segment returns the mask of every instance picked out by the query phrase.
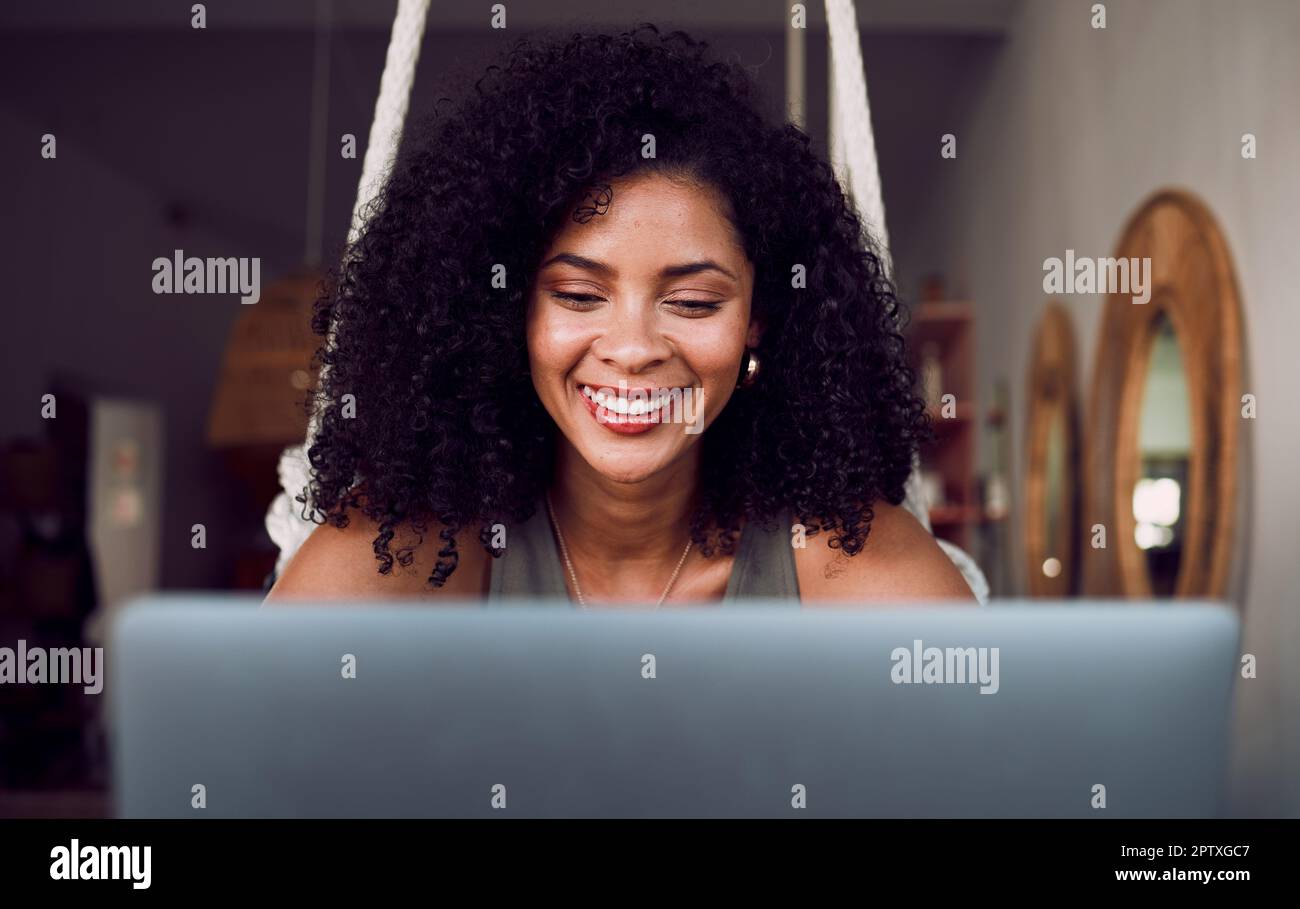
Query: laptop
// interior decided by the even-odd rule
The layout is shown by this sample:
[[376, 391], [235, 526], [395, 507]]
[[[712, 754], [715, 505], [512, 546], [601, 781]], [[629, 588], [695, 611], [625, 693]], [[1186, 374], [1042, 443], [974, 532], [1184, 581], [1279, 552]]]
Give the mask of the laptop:
[[983, 609], [912, 605], [905, 608], [690, 608], [577, 610], [558, 603], [416, 607], [399, 604], [261, 607], [256, 598], [174, 593], [137, 600], [121, 614], [107, 658], [112, 703], [115, 811], [122, 817], [1210, 817], [1224, 813], [1227, 732], [1239, 630], [1236, 611], [1219, 604], [1181, 601], [1176, 605], [996, 602]]

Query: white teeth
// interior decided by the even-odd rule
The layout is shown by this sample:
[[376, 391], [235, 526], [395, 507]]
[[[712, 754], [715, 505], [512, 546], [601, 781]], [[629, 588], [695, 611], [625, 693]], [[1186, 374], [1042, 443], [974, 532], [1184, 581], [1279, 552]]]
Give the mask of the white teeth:
[[670, 399], [672, 389], [662, 388], [650, 394], [630, 395], [624, 398], [603, 389], [598, 391], [584, 384], [580, 390], [589, 399], [610, 412], [622, 416], [643, 416], [661, 409]]

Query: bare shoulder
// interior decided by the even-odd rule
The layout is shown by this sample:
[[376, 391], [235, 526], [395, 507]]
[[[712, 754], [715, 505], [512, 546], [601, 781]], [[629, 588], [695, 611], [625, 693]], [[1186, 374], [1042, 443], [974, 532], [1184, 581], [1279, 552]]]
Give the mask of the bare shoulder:
[[[378, 524], [359, 511], [350, 511], [348, 525], [342, 529], [326, 523], [317, 527], [294, 555], [264, 600], [265, 605], [282, 605], [296, 601], [344, 601], [360, 599], [427, 598], [437, 602], [460, 598], [476, 599], [487, 594], [491, 558], [478, 541], [476, 529], [464, 528], [456, 537], [459, 565], [440, 589], [426, 584], [443, 545], [436, 527], [428, 528], [422, 539], [410, 525], [400, 527], [389, 542], [389, 551], [395, 555], [390, 573], [381, 575], [373, 544], [379, 533]], [[404, 567], [396, 559], [396, 553], [408, 546], [412, 548], [412, 563]]]
[[864, 548], [856, 555], [850, 556], [828, 545], [834, 533], [824, 532], [808, 538], [806, 547], [795, 550], [796, 571], [802, 600], [806, 602], [916, 599], [921, 600], [962, 600], [974, 604], [974, 597], [960, 572], [928, 531], [904, 508], [881, 501], [873, 505], [874, 517]]

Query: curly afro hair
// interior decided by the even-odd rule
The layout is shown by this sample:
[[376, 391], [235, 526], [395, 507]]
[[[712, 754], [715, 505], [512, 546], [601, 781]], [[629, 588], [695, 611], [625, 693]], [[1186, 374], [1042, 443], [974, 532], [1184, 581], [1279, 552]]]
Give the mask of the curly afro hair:
[[[456, 535], [469, 526], [492, 555], [490, 525], [523, 521], [533, 515], [551, 478], [557, 429], [532, 388], [525, 340], [526, 280], [495, 290], [489, 281], [494, 264], [531, 279], [553, 231], [596, 184], [650, 168], [691, 178], [722, 192], [755, 273], [752, 313], [763, 324], [758, 381], [732, 400], [703, 435], [701, 486], [689, 533], [705, 555], [733, 552], [742, 519], [770, 526], [784, 508], [814, 533], [832, 530], [830, 545], [854, 556], [866, 543], [876, 500], [901, 503], [914, 455], [930, 426], [905, 359], [898, 300], [874, 249], [830, 168], [800, 129], [765, 118], [750, 77], [739, 65], [712, 60], [704, 42], [644, 25], [619, 35], [580, 34], [519, 40], [461, 101], [412, 128], [362, 231], [317, 303], [312, 329], [332, 339], [317, 355], [326, 368], [308, 403], [318, 408], [319, 430], [308, 452], [312, 480], [297, 500], [336, 526], [346, 526], [349, 509], [359, 509], [380, 528], [373, 545], [381, 574], [411, 563], [413, 547], [389, 550], [397, 526], [407, 522], [422, 543], [431, 521], [443, 543], [428, 583], [440, 588], [457, 566]], [[655, 135], [657, 158], [642, 158], [642, 135]], [[355, 395], [355, 413], [343, 418], [343, 395]]]

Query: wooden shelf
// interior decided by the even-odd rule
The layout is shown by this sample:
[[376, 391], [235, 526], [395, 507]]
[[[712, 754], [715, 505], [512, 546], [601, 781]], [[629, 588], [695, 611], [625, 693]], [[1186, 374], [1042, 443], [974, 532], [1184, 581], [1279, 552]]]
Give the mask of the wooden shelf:
[[931, 301], [920, 304], [914, 311], [913, 322], [930, 322], [937, 323], [953, 321], [967, 323], [973, 321], [973, 307], [969, 301]]
[[981, 509], [973, 505], [945, 505], [935, 507], [930, 510], [929, 515], [931, 524], [937, 527], [942, 526], [971, 525], [979, 523], [984, 519]]
[[973, 308], [969, 303], [961, 302], [923, 303], [914, 310], [908, 328], [909, 333], [919, 341], [936, 341], [942, 344], [949, 342], [968, 329], [973, 321]]
[[948, 504], [930, 509], [930, 520], [936, 535], [966, 549], [971, 545], [971, 531], [985, 520], [981, 508], [976, 502], [975, 465], [975, 440], [979, 417], [974, 390], [974, 306], [969, 300], [923, 302], [913, 310], [907, 328], [907, 360], [923, 383], [924, 360], [931, 356], [938, 360], [940, 380], [935, 392], [955, 396], [953, 416], [944, 418], [942, 405], [927, 407], [934, 439], [922, 448], [922, 468], [932, 480], [937, 480]]

